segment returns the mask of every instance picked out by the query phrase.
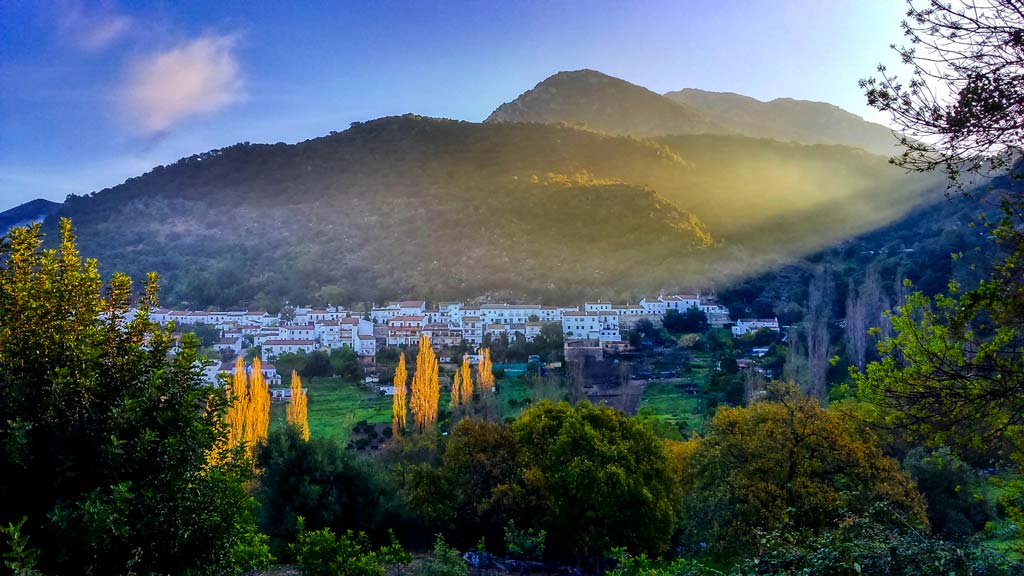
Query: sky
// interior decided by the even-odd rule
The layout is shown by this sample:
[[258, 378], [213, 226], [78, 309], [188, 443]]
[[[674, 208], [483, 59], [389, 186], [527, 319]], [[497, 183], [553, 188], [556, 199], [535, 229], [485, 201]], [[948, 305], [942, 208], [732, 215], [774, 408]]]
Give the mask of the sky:
[[241, 142], [295, 142], [346, 129], [352, 122], [405, 113], [476, 121], [558, 71], [591, 68], [662, 93], [687, 87], [740, 93], [763, 100], [784, 97], [830, 102], [877, 123], [886, 119], [867, 107], [856, 81], [871, 74], [879, 63], [896, 61], [888, 45], [899, 42], [904, 5], [900, 0], [557, 0], [473, 1], [447, 0], [338, 2], [188, 1], [87, 2], [72, 0], [0, 0], [0, 211], [38, 197], [59, 200], [109, 187], [179, 158]]

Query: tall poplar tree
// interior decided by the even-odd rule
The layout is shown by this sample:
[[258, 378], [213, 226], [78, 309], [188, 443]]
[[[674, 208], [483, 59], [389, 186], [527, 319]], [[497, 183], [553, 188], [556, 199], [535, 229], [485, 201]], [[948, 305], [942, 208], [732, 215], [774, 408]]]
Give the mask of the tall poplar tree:
[[478, 375], [477, 382], [480, 386], [482, 392], [486, 393], [493, 392], [495, 387], [495, 383], [489, 348], [482, 349], [480, 361], [478, 367]]
[[436, 423], [440, 390], [439, 389], [438, 366], [437, 358], [431, 346], [429, 337], [423, 335], [420, 340], [416, 364], [416, 371], [413, 377], [411, 407], [417, 429], [421, 432], [430, 428]]
[[460, 372], [460, 380], [461, 403], [467, 405], [471, 402], [473, 395], [473, 383], [470, 364], [468, 356], [464, 356], [459, 372]]
[[290, 402], [286, 410], [286, 418], [288, 423], [297, 429], [302, 439], [308, 441], [310, 437], [310, 433], [308, 424], [307, 403], [307, 397], [306, 393], [303, 389], [300, 377], [294, 369], [291, 378], [291, 397]]
[[396, 368], [393, 381], [394, 392], [393, 396], [392, 413], [392, 427], [393, 435], [396, 436], [406, 427], [407, 403], [407, 380], [408, 376], [406, 366], [405, 355], [403, 351], [400, 356], [399, 364]]

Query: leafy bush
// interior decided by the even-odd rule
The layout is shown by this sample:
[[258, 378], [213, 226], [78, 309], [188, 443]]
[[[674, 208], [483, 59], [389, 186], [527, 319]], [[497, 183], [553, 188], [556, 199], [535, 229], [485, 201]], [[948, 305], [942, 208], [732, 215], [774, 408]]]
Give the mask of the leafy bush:
[[421, 576], [465, 576], [467, 569], [467, 565], [459, 551], [446, 543], [442, 535], [437, 534], [432, 555], [420, 572]]
[[543, 557], [546, 535], [546, 531], [542, 529], [538, 531], [533, 529], [523, 530], [518, 530], [513, 519], [505, 528], [505, 544], [508, 554], [515, 558], [528, 559], [539, 559]]
[[308, 576], [383, 576], [384, 568], [378, 554], [371, 549], [366, 533], [349, 531], [337, 536], [329, 527], [311, 532], [300, 531], [293, 549], [298, 562]]
[[930, 576], [940, 574], [971, 576], [1006, 576], [1022, 574], [1024, 564], [1010, 561], [1005, 555], [981, 546], [959, 545], [923, 535], [909, 528], [895, 528], [879, 524], [864, 516], [847, 516], [837, 527], [811, 539], [807, 539], [795, 532], [783, 529], [764, 536], [759, 554], [743, 563], [736, 573], [742, 576], [767, 575], [780, 576], [816, 574], [844, 575], [877, 574], [900, 576]]

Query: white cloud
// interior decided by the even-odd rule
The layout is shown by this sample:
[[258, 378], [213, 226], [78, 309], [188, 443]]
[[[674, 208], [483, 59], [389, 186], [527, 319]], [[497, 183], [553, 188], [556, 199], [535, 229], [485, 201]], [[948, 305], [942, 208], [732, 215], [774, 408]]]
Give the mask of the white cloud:
[[131, 68], [122, 95], [122, 103], [137, 128], [144, 133], [152, 135], [166, 131], [174, 124], [188, 117], [215, 112], [240, 100], [244, 95], [240, 68], [234, 52], [236, 41], [234, 36], [206, 35], [177, 46], [170, 50], [143, 58]]
[[89, 52], [101, 52], [130, 33], [134, 22], [131, 17], [121, 14], [109, 7], [101, 7], [99, 11], [87, 14], [81, 2], [76, 2], [70, 0], [56, 4], [59, 11], [59, 29], [64, 38], [82, 50]]

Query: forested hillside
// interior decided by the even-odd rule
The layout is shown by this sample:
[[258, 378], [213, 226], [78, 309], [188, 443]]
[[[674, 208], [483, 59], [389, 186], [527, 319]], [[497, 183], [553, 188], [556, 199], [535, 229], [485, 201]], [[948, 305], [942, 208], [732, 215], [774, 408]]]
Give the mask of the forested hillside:
[[562, 301], [589, 295], [626, 298], [659, 289], [686, 288], [749, 272], [890, 220], [917, 201], [920, 185], [886, 164], [886, 159], [843, 147], [808, 147], [740, 137], [690, 136], [651, 141], [605, 135], [572, 127], [534, 124], [480, 124], [404, 116], [357, 124], [346, 131], [292, 145], [239, 145], [190, 157], [92, 195], [70, 197], [58, 214], [73, 218], [85, 254], [102, 258], [106, 272], [121, 270], [137, 275], [155, 269], [165, 278], [166, 301], [199, 306], [249, 304], [272, 307], [285, 300], [347, 303], [414, 294], [431, 299], [484, 296]]

